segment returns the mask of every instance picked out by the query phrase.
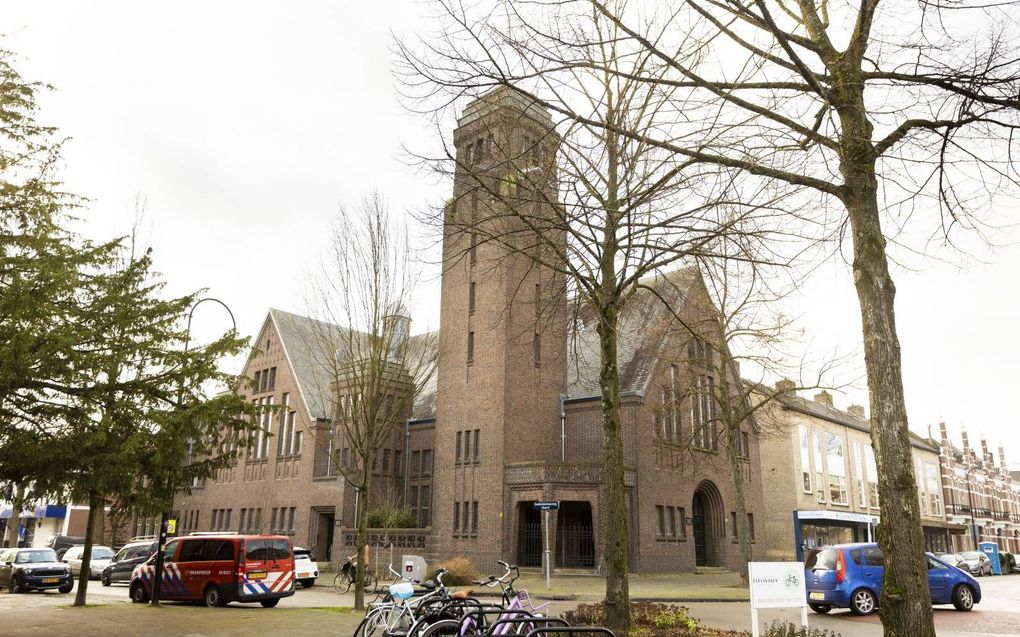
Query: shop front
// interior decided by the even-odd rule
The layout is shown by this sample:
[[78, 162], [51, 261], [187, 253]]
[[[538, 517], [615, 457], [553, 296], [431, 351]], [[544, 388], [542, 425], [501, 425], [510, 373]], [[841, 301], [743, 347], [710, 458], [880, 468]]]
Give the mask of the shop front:
[[874, 541], [879, 518], [871, 515], [846, 511], [816, 510], [800, 510], [793, 512], [793, 523], [795, 534], [795, 547], [798, 560], [803, 561], [806, 550], [818, 546]]

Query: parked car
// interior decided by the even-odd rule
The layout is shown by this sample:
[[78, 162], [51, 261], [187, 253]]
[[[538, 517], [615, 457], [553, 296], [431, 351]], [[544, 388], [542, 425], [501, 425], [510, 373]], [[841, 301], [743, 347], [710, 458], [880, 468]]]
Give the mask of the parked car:
[[312, 552], [309, 549], [294, 547], [294, 558], [295, 578], [303, 588], [309, 588], [313, 586], [318, 575], [317, 565], [313, 560]]
[[85, 541], [85, 537], [57, 535], [50, 539], [48, 546], [54, 550], [58, 559], [62, 559], [66, 551], [71, 547], [84, 545]]
[[[293, 546], [286, 536], [225, 534], [218, 536], [204, 534], [176, 538], [167, 543], [164, 553], [164, 568], [161, 587], [161, 598], [171, 600], [202, 601], [207, 607], [222, 606], [232, 601], [257, 602], [268, 608], [275, 607], [280, 599], [294, 594], [294, 567]], [[131, 576], [130, 595], [133, 602], [144, 603], [151, 597], [156, 555], [135, 568]]]
[[109, 587], [112, 583], [119, 582], [126, 583], [130, 581], [134, 568], [148, 560], [158, 550], [158, 541], [145, 540], [132, 542], [122, 547], [114, 556], [103, 570], [100, 576], [101, 584]]
[[[110, 562], [115, 553], [111, 548], [104, 546], [93, 546], [90, 559], [90, 579], [95, 579], [100, 577], [103, 570]], [[85, 548], [84, 546], [74, 546], [67, 549], [61, 561], [67, 563], [71, 568], [72, 573], [76, 578], [80, 574]]]
[[0, 587], [6, 587], [11, 594], [25, 591], [57, 589], [61, 593], [69, 593], [73, 587], [73, 577], [69, 566], [59, 561], [54, 550], [50, 548], [13, 548], [0, 551]]
[[968, 551], [959, 553], [961, 560], [961, 564], [959, 564], [959, 568], [966, 570], [971, 574], [977, 576], [988, 575], [992, 575], [992, 566], [990, 558], [984, 552], [978, 551]]
[[[823, 614], [834, 608], [848, 608], [855, 615], [867, 615], [877, 611], [884, 574], [884, 557], [876, 543], [838, 545], [814, 548], [808, 552], [804, 563], [808, 604], [813, 611]], [[929, 588], [933, 605], [952, 604], [959, 610], [968, 611], [981, 600], [981, 588], [975, 579], [967, 573], [929, 554], [925, 558], [927, 562]]]

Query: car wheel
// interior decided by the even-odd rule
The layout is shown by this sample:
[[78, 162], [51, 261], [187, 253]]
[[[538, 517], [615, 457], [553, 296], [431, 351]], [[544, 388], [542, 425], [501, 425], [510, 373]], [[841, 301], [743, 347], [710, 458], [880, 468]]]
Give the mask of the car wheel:
[[64, 594], [70, 593], [73, 588], [73, 581], [59, 587], [58, 590], [59, 593]]
[[809, 604], [809, 607], [815, 612], [819, 614], [826, 614], [830, 612], [832, 608], [830, 605], [820, 604]]
[[961, 584], [954, 589], [952, 596], [952, 603], [957, 610], [966, 612], [972, 610], [974, 603], [974, 594], [969, 585]]
[[314, 578], [310, 579], [304, 579], [298, 580], [299, 584], [304, 588], [310, 588], [314, 586], [315, 580]]
[[149, 596], [141, 582], [137, 581], [130, 586], [130, 597], [133, 603], [147, 603], [149, 600]]
[[277, 606], [280, 600], [278, 597], [273, 599], [263, 600], [259, 603], [265, 608], [272, 608]]
[[859, 589], [852, 594], [850, 608], [852, 614], [859, 615], [869, 615], [875, 612], [877, 607], [876, 599], [873, 593], [867, 589]]
[[220, 589], [217, 586], [211, 585], [205, 589], [203, 596], [203, 603], [208, 607], [221, 607], [225, 605], [222, 596]]
[[9, 582], [8, 588], [9, 594], [16, 594], [21, 592], [21, 590], [15, 575], [12, 575]]
[[108, 575], [104, 574], [100, 577], [100, 581], [102, 585], [102, 586], [107, 587], [111, 586], [111, 581]]

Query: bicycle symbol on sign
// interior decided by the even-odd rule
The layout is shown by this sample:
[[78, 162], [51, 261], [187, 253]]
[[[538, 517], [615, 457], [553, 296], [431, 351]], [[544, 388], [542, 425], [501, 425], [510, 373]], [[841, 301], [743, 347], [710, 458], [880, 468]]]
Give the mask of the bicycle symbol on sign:
[[786, 579], [785, 584], [789, 587], [795, 587], [799, 586], [800, 582], [799, 577], [793, 574], [789, 574]]

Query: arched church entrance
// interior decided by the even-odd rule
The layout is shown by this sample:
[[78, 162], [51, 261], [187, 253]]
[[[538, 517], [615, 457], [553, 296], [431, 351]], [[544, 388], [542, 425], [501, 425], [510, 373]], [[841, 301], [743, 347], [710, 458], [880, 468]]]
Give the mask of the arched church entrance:
[[719, 541], [724, 528], [724, 509], [722, 497], [714, 482], [707, 480], [700, 483], [694, 493], [692, 504], [692, 532], [695, 548], [697, 566], [719, 566], [721, 560]]

